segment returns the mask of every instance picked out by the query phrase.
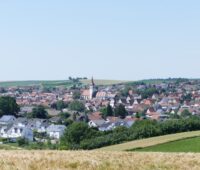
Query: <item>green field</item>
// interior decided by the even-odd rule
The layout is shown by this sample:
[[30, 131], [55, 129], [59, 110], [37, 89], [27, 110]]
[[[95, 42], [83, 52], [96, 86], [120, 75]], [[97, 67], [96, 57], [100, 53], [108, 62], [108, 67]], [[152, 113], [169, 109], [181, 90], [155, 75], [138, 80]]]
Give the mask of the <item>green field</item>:
[[29, 86], [36, 86], [51, 87], [58, 87], [62, 86], [67, 87], [72, 85], [73, 84], [69, 81], [65, 80], [58, 80], [56, 81], [10, 81], [0, 82], [0, 87], [14, 87]]
[[[128, 82], [129, 81], [117, 80], [108, 80], [94, 79], [94, 83], [97, 85], [108, 85], [119, 84]], [[87, 85], [91, 83], [91, 80], [89, 79], [85, 80], [81, 80], [81, 82], [85, 85]]]
[[144, 148], [153, 146], [166, 143], [188, 138], [196, 137], [200, 137], [200, 131], [194, 131], [192, 132], [187, 132], [174, 134], [162, 136], [147, 138], [148, 139], [135, 140], [130, 142], [126, 142], [121, 144], [115, 145], [110, 146], [101, 148], [97, 150], [106, 151], [127, 151], [133, 150], [139, 148]]
[[200, 151], [200, 137], [193, 137], [195, 138], [191, 138], [179, 140], [162, 144], [157, 145], [144, 148], [141, 148], [135, 149], [132, 151], [149, 152], [190, 152], [199, 153]]
[[[0, 87], [14, 87], [31, 86], [35, 86], [52, 87], [69, 87], [73, 85], [74, 84], [70, 81], [66, 80], [60, 80], [50, 81], [46, 80], [42, 81], [43, 80], [39, 81], [35, 80], [36, 81], [4, 81], [0, 82]], [[111, 85], [116, 84], [125, 83], [128, 81], [114, 80], [94, 80], [96, 85]], [[82, 80], [80, 81], [83, 85], [87, 85], [91, 83], [91, 80], [87, 79], [89, 80]]]

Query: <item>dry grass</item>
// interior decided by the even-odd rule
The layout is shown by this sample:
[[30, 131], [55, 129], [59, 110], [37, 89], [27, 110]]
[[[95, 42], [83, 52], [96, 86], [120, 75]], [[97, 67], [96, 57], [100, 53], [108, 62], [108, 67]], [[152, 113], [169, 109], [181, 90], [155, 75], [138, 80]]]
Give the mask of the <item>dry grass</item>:
[[200, 136], [200, 131], [195, 131], [191, 132], [179, 133], [175, 134], [162, 136], [150, 138], [139, 140], [137, 140], [120, 144], [116, 145], [109, 146], [107, 147], [101, 148], [98, 150], [107, 151], [122, 151], [129, 150], [137, 148], [141, 148], [155, 145], [169, 142], [182, 139], [193, 137]]
[[0, 169], [3, 170], [64, 170], [68, 169], [89, 170], [127, 170], [131, 169], [136, 170], [189, 170], [199, 170], [200, 164], [200, 154], [175, 154], [153, 153], [139, 153], [117, 152], [88, 151], [25, 151], [0, 151]]

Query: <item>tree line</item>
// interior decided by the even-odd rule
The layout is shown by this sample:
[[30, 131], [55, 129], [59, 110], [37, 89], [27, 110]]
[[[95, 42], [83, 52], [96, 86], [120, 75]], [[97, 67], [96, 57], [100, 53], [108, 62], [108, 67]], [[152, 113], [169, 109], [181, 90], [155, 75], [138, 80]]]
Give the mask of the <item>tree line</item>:
[[61, 140], [60, 145], [60, 149], [69, 149], [71, 150], [84, 149], [88, 150], [102, 147], [120, 143], [128, 141], [158, 136], [183, 132], [198, 130], [200, 130], [200, 117], [192, 116], [188, 118], [169, 120], [163, 122], [159, 122], [151, 120], [145, 120], [137, 121], [133, 124], [131, 128], [119, 127], [111, 131], [105, 132], [101, 132], [94, 128], [89, 128], [87, 124], [82, 122], [76, 122], [70, 125], [65, 132]]

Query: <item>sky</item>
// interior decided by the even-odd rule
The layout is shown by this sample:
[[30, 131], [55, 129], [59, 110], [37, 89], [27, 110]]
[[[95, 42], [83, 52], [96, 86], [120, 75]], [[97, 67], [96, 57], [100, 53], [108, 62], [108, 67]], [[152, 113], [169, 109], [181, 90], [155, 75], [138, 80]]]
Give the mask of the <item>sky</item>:
[[17, 80], [61, 80], [66, 79], [70, 76], [75, 77], [93, 77], [97, 79], [136, 80], [155, 78], [183, 77], [191, 78], [200, 78], [200, 0], [167, 0], [163, 1], [157, 0], [102, 0], [98, 1], [90, 0], [36, 0], [32, 1], [22, 0], [0, 0], [0, 81]]

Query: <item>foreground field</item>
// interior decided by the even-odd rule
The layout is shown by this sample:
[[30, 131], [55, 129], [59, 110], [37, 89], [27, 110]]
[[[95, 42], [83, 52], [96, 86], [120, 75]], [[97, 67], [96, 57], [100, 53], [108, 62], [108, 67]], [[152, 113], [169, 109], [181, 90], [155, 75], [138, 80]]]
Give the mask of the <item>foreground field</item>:
[[0, 169], [3, 170], [64, 170], [68, 169], [89, 170], [148, 170], [199, 170], [200, 164], [200, 154], [175, 154], [153, 153], [141, 153], [115, 152], [81, 151], [33, 151], [0, 151]]
[[156, 145], [161, 144], [178, 140], [188, 138], [200, 136], [200, 131], [192, 131], [194, 132], [189, 132], [173, 134], [169, 135], [162, 136], [149, 138], [145, 139], [137, 140], [120, 144], [116, 145], [109, 146], [107, 147], [101, 148], [98, 150], [107, 151], [121, 151], [132, 150], [138, 148], [142, 148]]
[[175, 141], [166, 143], [157, 145], [144, 148], [132, 150], [134, 151], [151, 152], [187, 152], [200, 153], [200, 137], [193, 137], [195, 138], [191, 138]]

